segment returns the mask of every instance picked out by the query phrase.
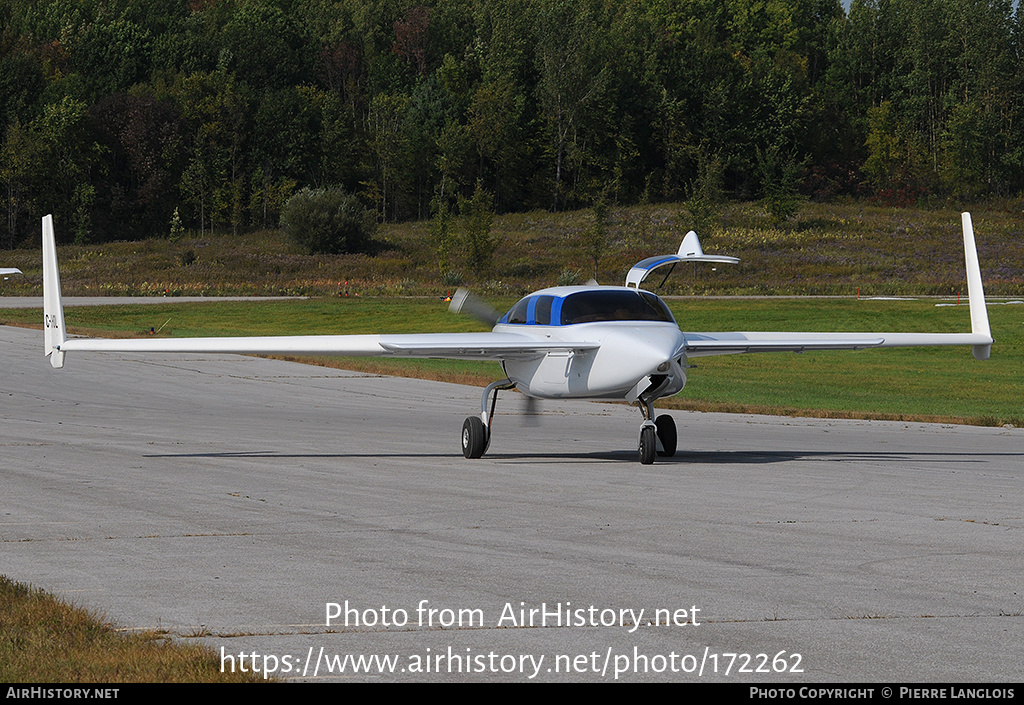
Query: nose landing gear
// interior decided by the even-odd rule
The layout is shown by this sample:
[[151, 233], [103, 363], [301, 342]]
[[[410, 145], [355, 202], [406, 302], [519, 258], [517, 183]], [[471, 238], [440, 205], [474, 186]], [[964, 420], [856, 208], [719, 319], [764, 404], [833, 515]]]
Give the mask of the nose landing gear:
[[641, 426], [639, 440], [638, 456], [640, 463], [645, 465], [653, 463], [657, 447], [656, 440], [656, 428], [653, 423], [647, 421]]
[[673, 417], [667, 414], [654, 418], [654, 412], [653, 403], [638, 398], [637, 403], [644, 417], [644, 421], [640, 429], [638, 447], [638, 458], [641, 464], [653, 464], [656, 455], [667, 457], [674, 457], [677, 446], [677, 431]]

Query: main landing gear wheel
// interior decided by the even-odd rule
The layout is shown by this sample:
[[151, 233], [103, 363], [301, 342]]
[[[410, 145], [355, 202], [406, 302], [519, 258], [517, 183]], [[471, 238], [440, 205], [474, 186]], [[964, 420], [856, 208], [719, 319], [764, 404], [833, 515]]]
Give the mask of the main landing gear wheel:
[[640, 463], [645, 465], [653, 463], [656, 452], [656, 428], [652, 425], [646, 425], [641, 428], [638, 453]]
[[464, 423], [462, 434], [462, 444], [464, 456], [469, 459], [481, 458], [488, 448], [492, 422], [496, 405], [499, 390], [506, 390], [511, 389], [515, 386], [509, 378], [489, 384], [483, 391], [481, 402], [481, 415], [467, 418]]
[[488, 430], [480, 418], [473, 416], [466, 419], [463, 426], [462, 435], [462, 445], [464, 456], [469, 459], [481, 458], [486, 449], [487, 443], [487, 436]]
[[667, 414], [656, 417], [655, 421], [657, 437], [660, 442], [662, 449], [658, 451], [658, 455], [666, 457], [670, 457], [674, 456], [677, 448], [677, 432], [675, 423], [673, 417]]

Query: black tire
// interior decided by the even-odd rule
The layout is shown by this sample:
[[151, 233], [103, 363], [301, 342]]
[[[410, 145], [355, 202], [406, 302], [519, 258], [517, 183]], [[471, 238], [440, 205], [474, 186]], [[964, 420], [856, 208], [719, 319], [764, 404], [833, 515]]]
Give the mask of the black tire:
[[464, 456], [469, 459], [478, 458], [482, 457], [486, 449], [487, 443], [487, 430], [480, 418], [475, 416], [466, 418], [463, 426], [462, 435], [462, 445]]
[[644, 426], [641, 429], [638, 453], [640, 463], [644, 465], [652, 464], [656, 454], [656, 434], [655, 427], [651, 426]]
[[661, 443], [663, 450], [658, 451], [658, 455], [666, 457], [671, 457], [675, 455], [677, 447], [677, 432], [675, 423], [673, 417], [667, 414], [659, 416], [655, 419], [655, 423], [657, 430], [657, 436]]

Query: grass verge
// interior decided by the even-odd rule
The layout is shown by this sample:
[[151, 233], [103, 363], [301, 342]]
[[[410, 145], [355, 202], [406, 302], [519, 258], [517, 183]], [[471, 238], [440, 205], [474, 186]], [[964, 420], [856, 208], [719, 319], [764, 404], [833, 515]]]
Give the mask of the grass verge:
[[218, 657], [211, 649], [200, 645], [174, 643], [165, 635], [152, 631], [129, 634], [119, 631], [103, 617], [66, 603], [45, 592], [0, 576], [0, 683], [51, 683], [254, 682], [262, 680], [251, 673], [222, 673]]

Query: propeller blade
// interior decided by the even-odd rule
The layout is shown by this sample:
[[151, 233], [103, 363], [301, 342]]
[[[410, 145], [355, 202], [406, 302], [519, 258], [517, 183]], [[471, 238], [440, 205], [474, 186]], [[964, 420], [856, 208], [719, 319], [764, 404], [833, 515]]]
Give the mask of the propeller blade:
[[459, 288], [451, 299], [449, 310], [455, 314], [466, 313], [470, 315], [491, 327], [495, 325], [501, 316], [501, 313], [488, 303], [465, 288]]
[[538, 417], [541, 413], [539, 407], [539, 400], [527, 395], [523, 395], [525, 396], [522, 413], [524, 420], [524, 426], [531, 427], [540, 426]]

